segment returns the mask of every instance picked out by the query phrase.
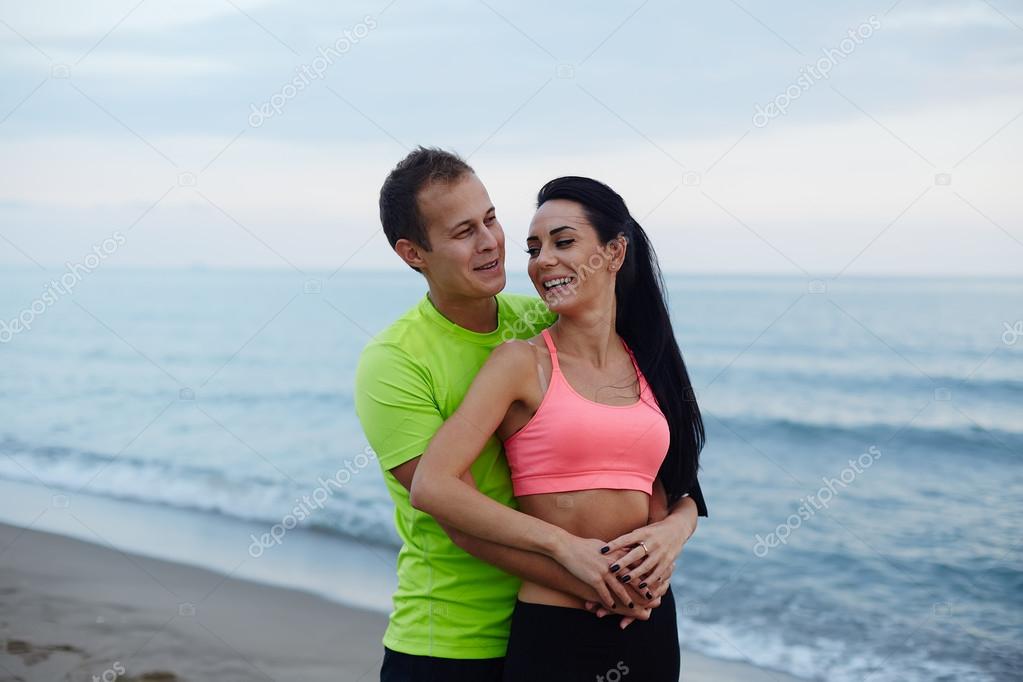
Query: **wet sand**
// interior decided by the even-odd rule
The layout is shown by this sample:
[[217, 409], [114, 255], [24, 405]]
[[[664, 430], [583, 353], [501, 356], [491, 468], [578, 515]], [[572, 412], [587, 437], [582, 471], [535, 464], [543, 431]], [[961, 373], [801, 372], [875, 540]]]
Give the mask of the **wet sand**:
[[[248, 581], [181, 564], [125, 553], [116, 549], [48, 533], [0, 524], [0, 679], [48, 682], [106, 680], [163, 682], [236, 681], [367, 682], [378, 679], [386, 617], [381, 613], [351, 608], [305, 592]], [[742, 664], [718, 661], [690, 652], [683, 652], [683, 680], [698, 682], [795, 682], [792, 677]]]

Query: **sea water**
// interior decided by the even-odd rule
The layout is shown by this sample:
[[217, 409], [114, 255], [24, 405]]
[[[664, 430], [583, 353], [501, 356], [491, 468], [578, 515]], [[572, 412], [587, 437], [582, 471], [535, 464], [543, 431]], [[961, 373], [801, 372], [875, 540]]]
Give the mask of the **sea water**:
[[[682, 553], [674, 580], [683, 645], [714, 656], [744, 660], [825, 681], [1019, 680], [1023, 649], [1023, 280], [668, 275], [666, 280], [675, 327], [708, 434], [700, 474], [710, 513]], [[47, 284], [62, 272], [6, 267], [0, 273], [0, 478], [77, 494], [90, 494], [248, 521], [267, 530], [242, 539], [250, 557], [288, 550], [287, 526], [318, 530], [324, 544], [339, 536], [397, 547], [390, 500], [353, 410], [353, 379], [364, 343], [423, 296], [423, 282], [416, 273], [113, 269], [103, 266], [63, 293]], [[517, 275], [508, 290], [532, 294], [528, 281]]]

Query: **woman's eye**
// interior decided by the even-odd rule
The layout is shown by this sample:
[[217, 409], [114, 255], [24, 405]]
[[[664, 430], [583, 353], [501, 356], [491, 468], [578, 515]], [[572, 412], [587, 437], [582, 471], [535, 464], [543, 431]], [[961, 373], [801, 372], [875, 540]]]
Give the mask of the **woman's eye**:
[[526, 249], [526, 253], [532, 258], [534, 258], [538, 256], [539, 252], [539, 248], [533, 247], [534, 248], [530, 248]]
[[563, 240], [560, 240], [555, 242], [558, 247], [561, 247], [566, 246], [574, 242], [574, 239], [567, 239]]

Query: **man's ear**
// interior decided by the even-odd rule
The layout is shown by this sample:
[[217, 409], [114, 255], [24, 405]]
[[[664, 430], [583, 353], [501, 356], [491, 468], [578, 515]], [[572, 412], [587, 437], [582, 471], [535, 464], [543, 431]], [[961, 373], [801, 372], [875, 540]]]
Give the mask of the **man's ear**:
[[410, 266], [419, 270], [423, 270], [425, 263], [421, 253], [426, 249], [405, 238], [398, 240], [395, 244], [394, 249], [397, 254]]

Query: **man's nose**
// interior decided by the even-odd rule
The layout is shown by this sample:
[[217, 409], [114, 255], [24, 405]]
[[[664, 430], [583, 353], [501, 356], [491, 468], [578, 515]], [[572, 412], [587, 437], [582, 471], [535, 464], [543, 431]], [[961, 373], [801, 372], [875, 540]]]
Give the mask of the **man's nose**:
[[480, 252], [483, 252], [496, 249], [498, 245], [498, 240], [495, 234], [490, 230], [485, 227], [481, 232], [481, 236], [478, 242], [477, 247]]

